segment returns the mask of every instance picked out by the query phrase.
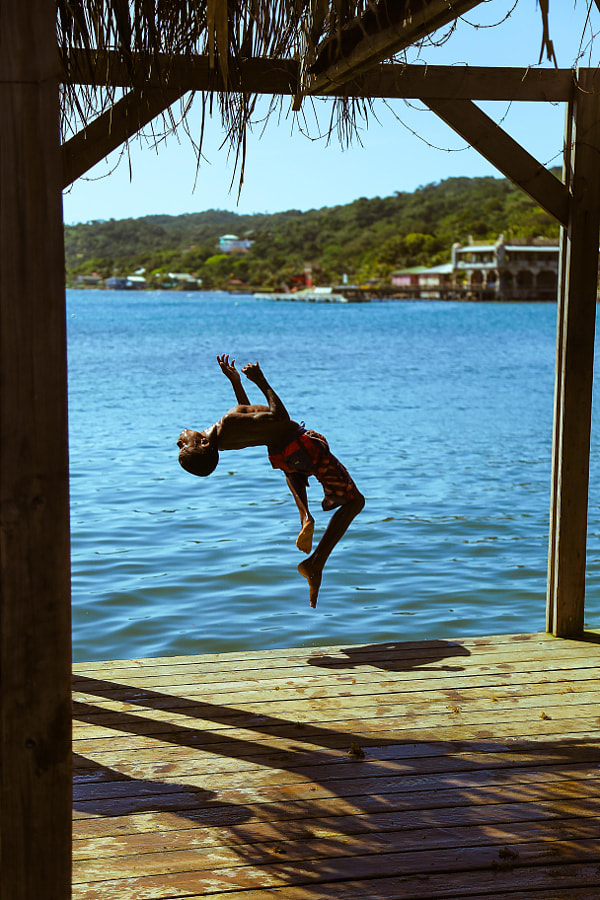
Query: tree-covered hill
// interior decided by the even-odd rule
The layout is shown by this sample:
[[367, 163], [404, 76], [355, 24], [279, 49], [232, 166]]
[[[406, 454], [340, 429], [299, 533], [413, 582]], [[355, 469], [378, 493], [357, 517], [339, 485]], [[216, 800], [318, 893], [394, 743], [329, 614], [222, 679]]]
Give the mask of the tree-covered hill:
[[[389, 277], [394, 269], [417, 265], [432, 265], [449, 260], [452, 243], [497, 237], [502, 232], [508, 239], [558, 235], [558, 225], [509, 181], [492, 177], [469, 178], [459, 176], [421, 187], [411, 193], [399, 192], [387, 198], [359, 199], [347, 205], [303, 211], [291, 210], [274, 214], [240, 215], [220, 209], [177, 216], [154, 215], [136, 219], [110, 220], [65, 227], [66, 267], [69, 282], [79, 275], [96, 272], [104, 277], [144, 270], [148, 278], [152, 273], [187, 272], [203, 280], [203, 287], [226, 287], [233, 279], [253, 287], [277, 287], [288, 285], [310, 264], [315, 284], [339, 283], [344, 273], [350, 281]], [[227, 232], [255, 241], [246, 254], [223, 254], [218, 251], [218, 238]]]

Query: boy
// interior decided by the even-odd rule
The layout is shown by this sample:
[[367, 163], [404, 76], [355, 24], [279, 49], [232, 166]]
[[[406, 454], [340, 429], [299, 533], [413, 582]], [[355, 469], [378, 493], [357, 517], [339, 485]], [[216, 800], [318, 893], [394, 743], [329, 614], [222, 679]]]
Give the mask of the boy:
[[356, 516], [362, 509], [365, 501], [344, 466], [333, 456], [324, 437], [291, 420], [282, 402], [268, 383], [257, 362], [243, 367], [241, 372], [261, 390], [269, 405], [251, 405], [233, 361], [224, 354], [216, 358], [222, 371], [230, 381], [238, 404], [213, 425], [201, 432], [185, 429], [176, 444], [180, 448], [179, 462], [186, 471], [199, 476], [209, 475], [217, 465], [220, 450], [233, 450], [251, 446], [266, 445], [272, 467], [282, 469], [299, 511], [301, 528], [295, 545], [309, 555], [312, 548], [314, 520], [309, 510], [306, 490], [309, 476], [314, 475], [324, 488], [323, 510], [336, 509], [315, 551], [297, 569], [309, 582], [310, 607], [316, 607], [323, 569], [330, 554]]

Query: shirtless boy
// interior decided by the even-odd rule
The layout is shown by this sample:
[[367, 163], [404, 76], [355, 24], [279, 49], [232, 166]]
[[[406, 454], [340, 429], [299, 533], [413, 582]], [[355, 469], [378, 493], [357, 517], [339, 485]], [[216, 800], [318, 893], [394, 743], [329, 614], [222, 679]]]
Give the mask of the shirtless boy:
[[176, 444], [180, 448], [179, 462], [186, 471], [199, 476], [209, 475], [217, 466], [220, 450], [234, 450], [252, 446], [266, 445], [272, 467], [282, 469], [299, 511], [301, 526], [296, 545], [303, 552], [311, 554], [314, 525], [314, 520], [309, 510], [306, 490], [309, 476], [314, 475], [324, 488], [322, 507], [326, 511], [336, 509], [316, 549], [297, 569], [309, 582], [311, 608], [315, 607], [326, 561], [352, 521], [364, 506], [364, 499], [345, 468], [332, 454], [325, 438], [292, 420], [282, 402], [268, 383], [257, 362], [243, 367], [241, 372], [261, 390], [269, 405], [251, 405], [233, 361], [224, 354], [216, 357], [220, 367], [231, 383], [238, 404], [213, 425], [201, 432], [185, 429]]

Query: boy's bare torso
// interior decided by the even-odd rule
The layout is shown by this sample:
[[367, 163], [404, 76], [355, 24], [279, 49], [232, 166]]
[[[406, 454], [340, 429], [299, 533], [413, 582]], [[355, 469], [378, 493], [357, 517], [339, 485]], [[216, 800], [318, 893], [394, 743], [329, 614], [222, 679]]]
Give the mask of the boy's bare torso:
[[229, 410], [212, 428], [216, 429], [216, 437], [218, 450], [234, 450], [252, 446], [266, 445], [270, 452], [278, 449], [293, 439], [300, 429], [300, 424], [289, 418], [285, 419], [274, 416], [268, 406], [260, 405], [250, 405], [240, 404]]

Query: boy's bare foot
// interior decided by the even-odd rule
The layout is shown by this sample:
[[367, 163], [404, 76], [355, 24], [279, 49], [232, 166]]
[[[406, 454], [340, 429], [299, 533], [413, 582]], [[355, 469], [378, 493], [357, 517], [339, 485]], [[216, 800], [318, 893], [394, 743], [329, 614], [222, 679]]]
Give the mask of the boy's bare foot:
[[312, 608], [316, 608], [319, 589], [322, 581], [322, 570], [318, 570], [314, 568], [309, 559], [299, 564], [298, 569], [299, 573], [308, 580], [310, 591], [310, 605]]
[[311, 553], [314, 528], [314, 520], [308, 519], [302, 526], [300, 532], [296, 541], [296, 545], [298, 549], [307, 554]]

